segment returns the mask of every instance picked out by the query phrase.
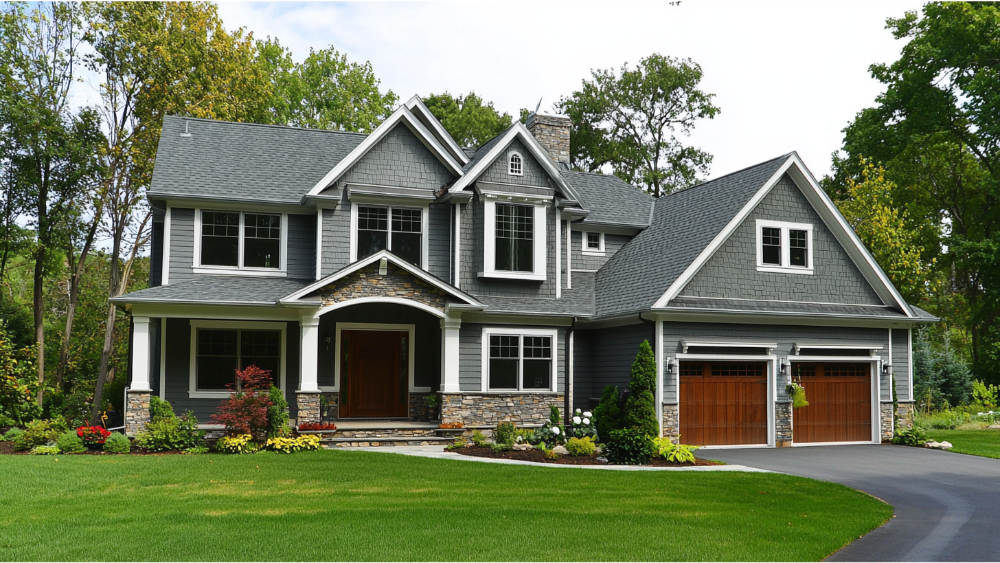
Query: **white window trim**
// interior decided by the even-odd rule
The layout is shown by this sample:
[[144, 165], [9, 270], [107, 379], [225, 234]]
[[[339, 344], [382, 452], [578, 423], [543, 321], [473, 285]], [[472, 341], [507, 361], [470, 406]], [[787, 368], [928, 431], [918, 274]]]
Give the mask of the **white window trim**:
[[197, 390], [197, 329], [262, 330], [280, 330], [280, 335], [279, 387], [284, 394], [286, 390], [286, 365], [287, 323], [283, 322], [220, 321], [190, 320], [189, 383], [188, 398], [227, 398], [232, 394], [228, 391], [212, 390]]
[[[547, 247], [546, 216], [547, 202], [516, 196], [507, 197], [491, 195], [484, 195], [484, 271], [479, 273], [479, 277], [541, 281], [546, 281]], [[495, 270], [496, 242], [496, 203], [507, 203], [533, 206], [534, 210], [533, 221], [534, 230], [533, 235], [533, 272], [519, 272]]]
[[[261, 214], [278, 214], [274, 213], [253, 211], [195, 208], [194, 213], [193, 260], [192, 269], [194, 273], [201, 274], [258, 276], [271, 277], [287, 277], [288, 213], [281, 213], [280, 237], [279, 241], [280, 253], [278, 268], [252, 268], [243, 266], [244, 236], [244, 217], [246, 213]], [[202, 229], [202, 211], [218, 211], [240, 213], [239, 225], [238, 266], [201, 265]]]
[[340, 392], [342, 377], [341, 370], [341, 334], [343, 330], [390, 331], [408, 331], [408, 389], [410, 393], [417, 392], [431, 392], [432, 387], [415, 387], [415, 325], [411, 324], [359, 323], [353, 323], [337, 322], [335, 332], [335, 386], [321, 386], [320, 390], [324, 392]]
[[[525, 161], [522, 155], [518, 152], [512, 152], [508, 157], [507, 161], [508, 167], [508, 175], [517, 176], [523, 176]], [[520, 172], [512, 172], [510, 164], [511, 162], [516, 155], [520, 161]]]
[[593, 231], [582, 231], [582, 237], [581, 241], [582, 245], [582, 255], [589, 256], [605, 256], [606, 252], [605, 247], [605, 233], [595, 233], [599, 235], [599, 246], [596, 250], [588, 247], [588, 235]]
[[390, 253], [392, 232], [391, 225], [391, 215], [393, 209], [421, 209], [421, 264], [417, 266], [424, 270], [428, 268], [429, 254], [429, 203], [406, 205], [396, 205], [377, 203], [360, 203], [351, 202], [350, 231], [350, 263], [358, 261], [358, 215], [359, 205], [370, 207], [383, 207], [389, 210], [388, 222], [387, 247]]
[[[558, 386], [558, 329], [532, 329], [513, 327], [508, 328], [502, 327], [484, 327], [482, 335], [482, 361], [481, 388], [483, 393], [495, 394], [526, 393], [556, 393]], [[489, 385], [489, 341], [491, 335], [517, 336], [522, 337], [520, 340], [518, 385], [518, 389], [506, 389], [490, 390]], [[551, 382], [551, 388], [544, 390], [527, 390], [523, 389], [523, 336], [547, 336], [551, 338], [552, 347]]]
[[162, 249], [163, 256], [161, 266], [161, 286], [169, 285], [170, 261], [170, 248], [172, 209], [171, 205], [167, 205], [165, 213], [164, 222], [163, 235], [164, 239]]
[[[755, 228], [756, 238], [756, 259], [757, 271], [762, 272], [785, 273], [812, 275], [814, 271], [813, 263], [815, 251], [813, 234], [814, 229], [812, 224], [765, 220], [757, 219]], [[762, 228], [777, 228], [781, 230], [781, 265], [763, 264], [763, 247]], [[789, 242], [789, 230], [804, 230], [807, 234], [807, 266], [789, 266], [790, 247]]]

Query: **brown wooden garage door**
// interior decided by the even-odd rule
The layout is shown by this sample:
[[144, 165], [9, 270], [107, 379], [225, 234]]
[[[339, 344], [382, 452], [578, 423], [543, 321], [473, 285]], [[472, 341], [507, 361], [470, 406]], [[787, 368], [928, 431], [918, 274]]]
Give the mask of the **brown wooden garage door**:
[[682, 362], [680, 368], [680, 433], [682, 443], [696, 445], [734, 445], [767, 443], [767, 364], [762, 362]]
[[793, 440], [800, 443], [872, 441], [872, 389], [870, 364], [822, 363], [794, 363], [792, 367], [793, 378], [801, 380], [809, 406], [795, 409], [793, 413]]

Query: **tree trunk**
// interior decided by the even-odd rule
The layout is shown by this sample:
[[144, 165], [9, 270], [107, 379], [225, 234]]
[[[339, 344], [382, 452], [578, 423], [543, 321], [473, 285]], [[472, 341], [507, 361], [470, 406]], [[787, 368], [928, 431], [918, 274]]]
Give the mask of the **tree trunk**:
[[[75, 264], [71, 264], [73, 270], [69, 281], [70, 285], [69, 300], [64, 336], [60, 352], [56, 373], [55, 388], [61, 391], [68, 359], [68, 354], [81, 282], [86, 268], [86, 261], [95, 236], [103, 209], [103, 204], [99, 204], [97, 208], [78, 260]], [[71, 242], [67, 247], [68, 256], [72, 257], [73, 250]]]
[[40, 245], [37, 251], [33, 279], [33, 309], [35, 336], [37, 347], [37, 370], [39, 387], [37, 395], [37, 401], [40, 408], [43, 402], [44, 364], [44, 343], [43, 292], [45, 247]]
[[106, 320], [106, 326], [105, 335], [98, 378], [96, 385], [91, 416], [91, 425], [97, 426], [100, 422], [100, 417], [104, 386], [107, 376], [110, 357], [112, 351], [116, 314], [116, 306], [109, 302], [108, 305], [108, 316]]

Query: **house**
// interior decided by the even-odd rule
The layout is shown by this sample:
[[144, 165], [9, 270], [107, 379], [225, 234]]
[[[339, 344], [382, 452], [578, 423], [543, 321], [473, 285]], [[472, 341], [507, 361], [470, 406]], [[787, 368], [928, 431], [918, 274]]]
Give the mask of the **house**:
[[[657, 402], [663, 435], [681, 435], [685, 443], [715, 446], [877, 442], [891, 438], [895, 418], [907, 424], [912, 410], [912, 328], [937, 319], [906, 303], [794, 152], [655, 200], [613, 176], [576, 172], [569, 168], [570, 121], [564, 116], [535, 113], [477, 149], [459, 147], [416, 96], [368, 135], [173, 117], [165, 117], [149, 197], [154, 213], [150, 287], [114, 299], [132, 313], [131, 375], [126, 419], [132, 433], [148, 418], [148, 400], [153, 393], [207, 421], [234, 381], [234, 369], [255, 364], [271, 371], [298, 423], [330, 419], [378, 442], [433, 435], [436, 424], [417, 425], [426, 394], [440, 393], [440, 420], [488, 430], [504, 419], [526, 427], [544, 422], [551, 407], [590, 409], [608, 384], [627, 389], [631, 363], [644, 339], [653, 345], [657, 366]], [[805, 387], [811, 406], [793, 411], [785, 386], [794, 378]]]

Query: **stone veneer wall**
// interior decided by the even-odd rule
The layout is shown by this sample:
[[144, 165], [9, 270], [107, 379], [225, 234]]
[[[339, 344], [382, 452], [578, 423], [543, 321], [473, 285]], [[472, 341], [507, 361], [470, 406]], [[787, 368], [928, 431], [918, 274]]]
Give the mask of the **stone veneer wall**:
[[893, 436], [893, 404], [891, 403], [880, 403], [881, 441], [882, 443], [891, 442]]
[[128, 402], [125, 415], [126, 434], [133, 435], [145, 429], [145, 425], [150, 421], [150, 416], [149, 405], [151, 396], [151, 392], [145, 391], [128, 391]]
[[662, 422], [662, 430], [663, 436], [674, 438], [674, 442], [679, 434], [679, 405], [675, 404], [662, 404], [662, 413], [663, 417]]
[[544, 424], [549, 418], [550, 406], [555, 405], [562, 410], [564, 406], [564, 395], [557, 393], [498, 393], [494, 394], [474, 393], [441, 393], [441, 423], [462, 422], [467, 427], [483, 426], [494, 427], [500, 422], [509, 421], [518, 425], [531, 424]]
[[299, 392], [297, 395], [297, 405], [298, 409], [296, 425], [300, 425], [306, 423], [320, 423], [320, 393]]
[[792, 445], [793, 437], [793, 412], [792, 403], [788, 402], [777, 402], [775, 405], [775, 443], [776, 447], [787, 447]]
[[322, 302], [326, 305], [367, 297], [397, 297], [421, 303], [439, 310], [444, 310], [449, 301], [447, 295], [439, 289], [423, 281], [391, 263], [387, 264], [386, 275], [379, 275], [379, 263], [375, 262], [367, 267], [332, 283], [320, 290]]
[[896, 415], [897, 419], [896, 423], [899, 428], [909, 428], [913, 427], [914, 403], [898, 403], [896, 411]]
[[552, 159], [557, 162], [570, 163], [570, 132], [573, 122], [567, 117], [532, 113], [528, 118], [526, 126], [529, 131], [536, 139], [549, 153]]
[[409, 395], [409, 417], [415, 421], [423, 421], [424, 408], [424, 397], [433, 393], [415, 393], [411, 392]]

